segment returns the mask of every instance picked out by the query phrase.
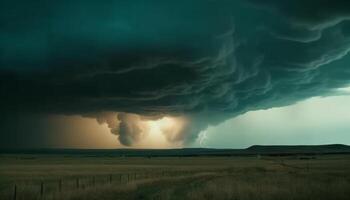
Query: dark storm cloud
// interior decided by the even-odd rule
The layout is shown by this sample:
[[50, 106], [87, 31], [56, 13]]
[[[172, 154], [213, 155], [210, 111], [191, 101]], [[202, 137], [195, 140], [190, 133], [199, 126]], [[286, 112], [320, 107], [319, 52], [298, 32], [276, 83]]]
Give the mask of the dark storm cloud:
[[[164, 115], [185, 115], [191, 122], [177, 139], [191, 142], [198, 133], [209, 125], [218, 123], [248, 111], [292, 104], [300, 100], [319, 95], [331, 95], [334, 89], [346, 86], [349, 82], [350, 74], [348, 52], [350, 48], [350, 6], [347, 0], [298, 1], [259, 0], [239, 1], [230, 0], [156, 1], [114, 1], [38, 1], [34, 3], [27, 1], [22, 2], [2, 1], [0, 7], [0, 87], [1, 109], [4, 116], [16, 113], [53, 113], [93, 115], [102, 123], [109, 123], [97, 113], [108, 112], [135, 113], [152, 117], [158, 117]], [[140, 136], [138, 129], [126, 121], [115, 127], [110, 127], [112, 132], [117, 131], [122, 143], [129, 145]]]
[[346, 0], [320, 0], [316, 1], [306, 0], [267, 0], [263, 1], [257, 0], [248, 0], [251, 2], [268, 10], [275, 12], [286, 18], [287, 23], [294, 23], [309, 29], [316, 29], [328, 27], [336, 24], [344, 20], [349, 19], [350, 15], [350, 2]]

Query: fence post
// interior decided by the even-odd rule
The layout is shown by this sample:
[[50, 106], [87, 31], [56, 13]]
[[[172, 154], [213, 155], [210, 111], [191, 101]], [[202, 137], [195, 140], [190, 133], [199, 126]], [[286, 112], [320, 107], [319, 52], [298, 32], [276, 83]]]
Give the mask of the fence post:
[[43, 196], [44, 192], [44, 183], [45, 182], [41, 181], [40, 192], [40, 196]]
[[15, 183], [14, 187], [14, 191], [13, 200], [16, 200], [17, 198], [17, 186]]
[[79, 178], [77, 178], [76, 181], [76, 186], [79, 190]]
[[123, 175], [119, 174], [119, 183], [122, 183], [122, 176]]
[[93, 176], [92, 183], [94, 187], [95, 185], [95, 176]]
[[110, 174], [109, 177], [109, 182], [111, 185], [112, 181], [112, 174]]
[[62, 190], [62, 180], [60, 178], [59, 183], [59, 192], [63, 191]]

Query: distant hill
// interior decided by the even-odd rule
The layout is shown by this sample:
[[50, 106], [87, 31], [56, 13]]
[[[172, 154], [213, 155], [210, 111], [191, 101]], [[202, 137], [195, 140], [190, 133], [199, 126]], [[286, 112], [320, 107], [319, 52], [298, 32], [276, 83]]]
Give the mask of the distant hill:
[[162, 156], [166, 157], [195, 156], [238, 156], [261, 155], [269, 155], [273, 156], [282, 155], [304, 155], [327, 154], [350, 154], [350, 146], [338, 144], [332, 144], [330, 145], [281, 145], [271, 146], [255, 145], [245, 149], [221, 149], [199, 148], [166, 149], [106, 149], [108, 150], [100, 149], [0, 149], [0, 154], [31, 154], [70, 155], [94, 156], [133, 157], [158, 157]]
[[246, 149], [246, 151], [253, 152], [261, 154], [314, 154], [321, 154], [342, 153], [350, 153], [350, 146], [339, 144], [331, 144], [329, 145], [277, 145], [273, 146], [257, 145], [252, 146]]

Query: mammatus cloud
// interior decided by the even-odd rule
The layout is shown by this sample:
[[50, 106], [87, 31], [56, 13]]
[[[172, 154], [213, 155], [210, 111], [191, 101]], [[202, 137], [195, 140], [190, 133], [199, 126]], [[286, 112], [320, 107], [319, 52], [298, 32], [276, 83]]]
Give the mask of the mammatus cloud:
[[37, 1], [35, 5], [30, 3], [16, 4], [9, 1], [1, 3], [0, 62], [0, 97], [2, 101], [0, 108], [5, 115], [16, 113], [40, 113], [77, 114], [96, 118], [99, 123], [106, 123], [113, 134], [118, 135], [121, 144], [130, 145], [142, 139], [147, 129], [143, 122], [161, 119], [166, 116], [187, 119], [175, 135], [164, 129], [169, 141], [182, 141], [186, 145], [195, 139], [200, 131], [248, 111], [288, 105], [313, 96], [333, 94], [334, 90], [350, 83], [350, 74], [348, 53], [350, 49], [350, 10], [347, 1], [339, 0], [334, 1], [322, 0], [316, 4], [312, 1], [259, 1], [255, 0], [243, 1], [213, 1], [209, 0], [177, 1], [146, 1], [135, 0], [126, 2], [122, 1], [61, 1], [48, 4], [43, 1]]

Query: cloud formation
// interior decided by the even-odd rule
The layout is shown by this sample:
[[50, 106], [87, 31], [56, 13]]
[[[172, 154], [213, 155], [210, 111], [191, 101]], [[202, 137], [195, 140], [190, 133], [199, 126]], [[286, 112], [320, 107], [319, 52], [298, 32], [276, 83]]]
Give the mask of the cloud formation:
[[[188, 122], [177, 139], [189, 143], [195, 139], [200, 131], [211, 125], [217, 124], [248, 111], [288, 105], [313, 96], [333, 94], [334, 89], [347, 85], [350, 81], [349, 59], [347, 55], [350, 49], [350, 4], [344, 0], [320, 0], [317, 4], [312, 1], [283, 1], [273, 0], [261, 1], [255, 0], [243, 1], [221, 0], [166, 1], [154, 0], [147, 1], [135, 0], [131, 1], [66, 1], [52, 2], [42, 1], [17, 3], [10, 1], [2, 1], [0, 7], [0, 97], [2, 102], [0, 108], [4, 116], [16, 113], [78, 114], [95, 117], [99, 123], [108, 123], [112, 133], [119, 135], [120, 142], [128, 146], [141, 138], [140, 128], [133, 122], [143, 118], [158, 119], [164, 116], [181, 116], [187, 118]], [[109, 113], [123, 113], [116, 115]]]

